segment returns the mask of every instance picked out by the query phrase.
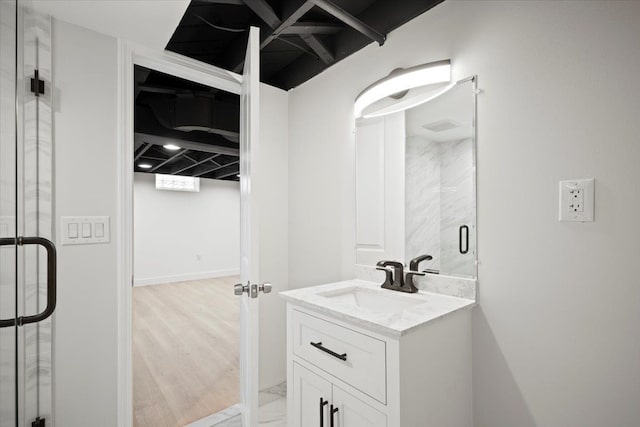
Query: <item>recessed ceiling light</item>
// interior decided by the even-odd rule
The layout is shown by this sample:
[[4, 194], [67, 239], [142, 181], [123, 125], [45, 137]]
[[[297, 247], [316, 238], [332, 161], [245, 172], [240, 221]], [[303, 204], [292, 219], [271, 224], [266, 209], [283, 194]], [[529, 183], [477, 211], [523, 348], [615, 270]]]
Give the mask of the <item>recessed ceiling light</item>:
[[240, 178], [240, 174], [235, 175], [239, 178]]
[[137, 165], [139, 166], [138, 167], [142, 169], [149, 169], [153, 166], [147, 163], [141, 163]]
[[163, 145], [164, 148], [170, 151], [175, 151], [180, 149], [181, 147], [175, 144], [167, 144]]

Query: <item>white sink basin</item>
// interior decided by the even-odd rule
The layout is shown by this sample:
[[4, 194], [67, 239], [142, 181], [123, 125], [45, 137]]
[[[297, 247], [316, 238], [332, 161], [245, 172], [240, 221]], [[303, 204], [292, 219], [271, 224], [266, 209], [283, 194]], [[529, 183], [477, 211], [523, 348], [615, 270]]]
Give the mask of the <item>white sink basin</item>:
[[429, 300], [422, 295], [414, 294], [404, 294], [396, 291], [386, 290], [375, 290], [359, 287], [351, 287], [343, 289], [321, 292], [318, 295], [336, 302], [376, 312], [396, 313], [415, 306], [427, 303]]

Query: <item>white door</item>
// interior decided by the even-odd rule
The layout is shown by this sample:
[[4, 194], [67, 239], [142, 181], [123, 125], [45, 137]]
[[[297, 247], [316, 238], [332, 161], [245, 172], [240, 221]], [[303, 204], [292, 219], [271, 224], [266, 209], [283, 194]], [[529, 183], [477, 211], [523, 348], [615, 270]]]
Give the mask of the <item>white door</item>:
[[336, 412], [330, 416], [335, 417], [334, 426], [339, 427], [387, 427], [386, 415], [376, 410], [370, 406], [333, 384], [333, 410]]
[[261, 284], [259, 265], [259, 207], [255, 181], [259, 140], [259, 29], [251, 26], [245, 59], [240, 102], [241, 107], [240, 122], [240, 173], [241, 207], [241, 284], [237, 285], [235, 290], [240, 299], [240, 402], [244, 427], [254, 427], [258, 426], [259, 370], [259, 310], [258, 295], [265, 291], [270, 292], [270, 285]]
[[293, 363], [293, 389], [292, 391], [294, 400], [293, 407], [293, 417], [291, 417], [295, 426], [313, 426], [328, 427], [330, 424], [330, 407], [332, 395], [332, 387], [331, 383], [296, 363]]

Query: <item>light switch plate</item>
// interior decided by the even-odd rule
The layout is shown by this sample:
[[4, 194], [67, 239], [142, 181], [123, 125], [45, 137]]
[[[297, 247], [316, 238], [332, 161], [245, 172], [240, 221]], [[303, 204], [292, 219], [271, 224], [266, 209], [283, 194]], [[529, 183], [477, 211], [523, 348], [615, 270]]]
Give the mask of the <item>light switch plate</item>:
[[581, 179], [560, 181], [559, 190], [559, 221], [590, 222], [594, 221], [594, 214], [595, 196], [594, 192], [595, 184], [595, 180], [593, 179]]
[[110, 242], [110, 229], [108, 216], [71, 216], [67, 217], [61, 217], [61, 227], [62, 245], [102, 244]]

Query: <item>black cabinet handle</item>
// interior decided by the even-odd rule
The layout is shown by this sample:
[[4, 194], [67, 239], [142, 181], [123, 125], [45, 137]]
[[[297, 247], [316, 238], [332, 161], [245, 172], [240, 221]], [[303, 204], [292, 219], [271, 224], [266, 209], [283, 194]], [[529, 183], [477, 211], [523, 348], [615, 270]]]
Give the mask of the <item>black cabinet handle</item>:
[[0, 320], [0, 328], [39, 322], [46, 319], [54, 312], [56, 304], [56, 291], [57, 293], [56, 270], [57, 257], [55, 245], [46, 238], [38, 237], [18, 237], [16, 238], [0, 238], [0, 246], [8, 246], [39, 245], [44, 247], [47, 252], [47, 307], [40, 313], [35, 315], [16, 317], [18, 318]]
[[310, 342], [310, 346], [311, 345], [320, 350], [331, 355], [332, 356], [344, 361], [348, 360], [347, 359], [347, 353], [339, 354], [323, 346], [321, 342], [313, 343], [315, 342]]
[[325, 401], [321, 396], [320, 399], [320, 427], [324, 427], [324, 405], [325, 407], [328, 403], [328, 401]]
[[[469, 228], [467, 225], [463, 225], [459, 227], [459, 253], [464, 254], [468, 253], [469, 249]], [[463, 233], [465, 237], [463, 238]], [[464, 241], [464, 246], [463, 243], [463, 239]]]
[[335, 405], [331, 404], [330, 407], [330, 417], [331, 415], [330, 422], [330, 427], [334, 427], [334, 414], [338, 412], [339, 410], [339, 408], [333, 406]]

